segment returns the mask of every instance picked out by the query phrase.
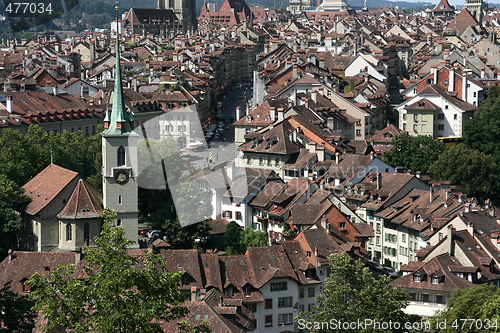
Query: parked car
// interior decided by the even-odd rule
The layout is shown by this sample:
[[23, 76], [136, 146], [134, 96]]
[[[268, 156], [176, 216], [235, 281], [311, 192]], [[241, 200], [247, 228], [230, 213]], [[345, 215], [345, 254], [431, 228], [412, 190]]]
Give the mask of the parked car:
[[382, 270], [383, 273], [388, 275], [392, 278], [398, 278], [398, 274], [390, 267], [383, 267]]
[[138, 232], [139, 235], [145, 235], [152, 229], [148, 228], [142, 228], [144, 229], [140, 229]]
[[148, 238], [153, 238], [155, 234], [159, 235], [161, 232], [161, 230], [149, 230], [146, 235], [147, 235]]
[[368, 263], [368, 266], [373, 269], [378, 271], [382, 271], [383, 267], [383, 266], [376, 262], [370, 260]]

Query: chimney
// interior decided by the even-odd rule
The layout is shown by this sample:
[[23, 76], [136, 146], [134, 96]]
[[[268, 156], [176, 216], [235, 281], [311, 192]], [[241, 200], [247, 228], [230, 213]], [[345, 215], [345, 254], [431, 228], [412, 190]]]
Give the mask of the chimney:
[[76, 247], [75, 252], [75, 266], [78, 266], [82, 258], [82, 251], [81, 247]]
[[8, 251], [8, 260], [11, 261], [12, 261], [13, 257], [13, 251], [14, 250], [10, 249]]
[[315, 257], [318, 257], [318, 249], [316, 246], [314, 250]]
[[481, 68], [480, 75], [481, 78], [485, 78], [485, 68], [483, 68], [485, 67]]
[[438, 80], [438, 70], [436, 66], [432, 66], [431, 68], [431, 72], [433, 75], [434, 79], [433, 84], [437, 84]]
[[292, 79], [296, 79], [297, 77], [297, 65], [294, 64], [292, 68]]
[[453, 68], [451, 68], [449, 72], [449, 82], [448, 91], [450, 92], [454, 91], [454, 85], [455, 73]]
[[[250, 111], [250, 106], [248, 103], [246, 106], [246, 115], [245, 113], [246, 117], [249, 113]], [[254, 107], [258, 107], [258, 103], [257, 105]]]
[[431, 203], [433, 202], [434, 198], [434, 186], [433, 184], [430, 188], [429, 201]]
[[236, 121], [238, 121], [241, 117], [241, 107], [237, 106], [239, 107], [236, 107]]
[[270, 107], [270, 115], [271, 121], [275, 121], [276, 115], [276, 111], [275, 107]]
[[328, 230], [328, 218], [324, 214], [321, 218], [321, 225], [323, 229]]
[[340, 154], [341, 153], [337, 152], [335, 154], [335, 160], [336, 164], [339, 164], [339, 158]]
[[404, 173], [404, 168], [400, 166], [399, 166], [395, 168], [395, 172], [396, 174], [400, 173]]
[[53, 95], [55, 96], [59, 95], [58, 94], [57, 88], [58, 89], [56, 85], [54, 85], [53, 88]]
[[7, 96], [6, 101], [6, 108], [9, 113], [12, 113], [13, 111], [13, 103], [12, 96]]
[[370, 153], [370, 159], [373, 160], [374, 159], [374, 155], [375, 155], [373, 151], [371, 152]]
[[196, 286], [192, 286], [191, 288], [190, 301], [196, 301], [197, 286], [196, 288]]
[[279, 121], [283, 121], [284, 119], [284, 109], [282, 108], [278, 108], [277, 112], [278, 120]]
[[466, 203], [464, 206], [464, 212], [466, 213], [470, 213], [470, 203]]
[[447, 237], [446, 241], [447, 247], [446, 246], [447, 252], [451, 255], [449, 256], [454, 256], [454, 244], [453, 240], [454, 228], [451, 224], [447, 229]]
[[292, 102], [295, 107], [297, 104], [297, 93], [296, 89], [294, 89], [292, 95]]
[[416, 173], [416, 177], [419, 179], [421, 179], [422, 175], [422, 172], [421, 171], [417, 171]]
[[381, 190], [380, 189], [382, 185], [382, 174], [379, 172], [377, 172], [377, 178], [376, 180], [377, 190]]
[[312, 93], [311, 91], [311, 98], [316, 105], [317, 103], [317, 91], [313, 91]]

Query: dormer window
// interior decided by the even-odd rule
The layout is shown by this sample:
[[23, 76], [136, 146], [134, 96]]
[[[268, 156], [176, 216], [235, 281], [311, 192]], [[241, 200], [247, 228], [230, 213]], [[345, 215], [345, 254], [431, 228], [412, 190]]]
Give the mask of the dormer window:
[[432, 277], [431, 283], [434, 284], [439, 284], [440, 279], [438, 278], [440, 277]]
[[248, 122], [251, 122], [252, 120], [252, 118], [249, 114], [246, 118], [247, 123]]
[[419, 275], [414, 275], [413, 278], [413, 282], [418, 283], [420, 283], [422, 281], [422, 277]]
[[227, 292], [228, 296], [233, 296], [234, 293], [233, 288], [234, 287], [230, 286], [227, 288]]

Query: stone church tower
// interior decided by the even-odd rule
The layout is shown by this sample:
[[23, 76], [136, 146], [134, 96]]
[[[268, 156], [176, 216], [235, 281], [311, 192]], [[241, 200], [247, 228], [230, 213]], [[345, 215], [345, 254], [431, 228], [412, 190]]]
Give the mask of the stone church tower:
[[481, 27], [482, 25], [483, 9], [484, 7], [483, 0], [465, 0], [464, 7], [478, 22]]
[[197, 0], [157, 0], [157, 9], [172, 9], [178, 18], [182, 23], [184, 31], [190, 30], [195, 32], [197, 29], [196, 1]]
[[133, 114], [127, 111], [124, 101], [120, 63], [119, 38], [117, 33], [116, 46], [116, 66], [112, 110], [110, 116], [106, 110], [106, 116], [104, 120], [104, 130], [101, 134], [103, 138], [102, 142], [103, 178], [103, 201], [104, 207], [108, 207], [117, 212], [116, 225], [123, 227], [127, 238], [135, 242], [134, 246], [138, 248], [138, 179], [135, 173], [137, 169], [137, 145], [138, 135], [133, 132]]

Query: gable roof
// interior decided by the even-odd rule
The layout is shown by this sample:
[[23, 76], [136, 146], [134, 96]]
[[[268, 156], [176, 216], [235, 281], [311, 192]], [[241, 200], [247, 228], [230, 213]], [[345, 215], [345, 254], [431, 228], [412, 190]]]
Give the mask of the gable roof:
[[99, 202], [98, 200], [91, 191], [88, 184], [84, 181], [80, 179], [62, 211], [56, 215], [57, 218], [62, 219], [79, 219], [100, 218], [102, 213], [102, 202]]
[[78, 173], [53, 164], [51, 164], [23, 186], [26, 194], [32, 199], [26, 210], [30, 215], [36, 215], [44, 208], [69, 184], [79, 176]]

